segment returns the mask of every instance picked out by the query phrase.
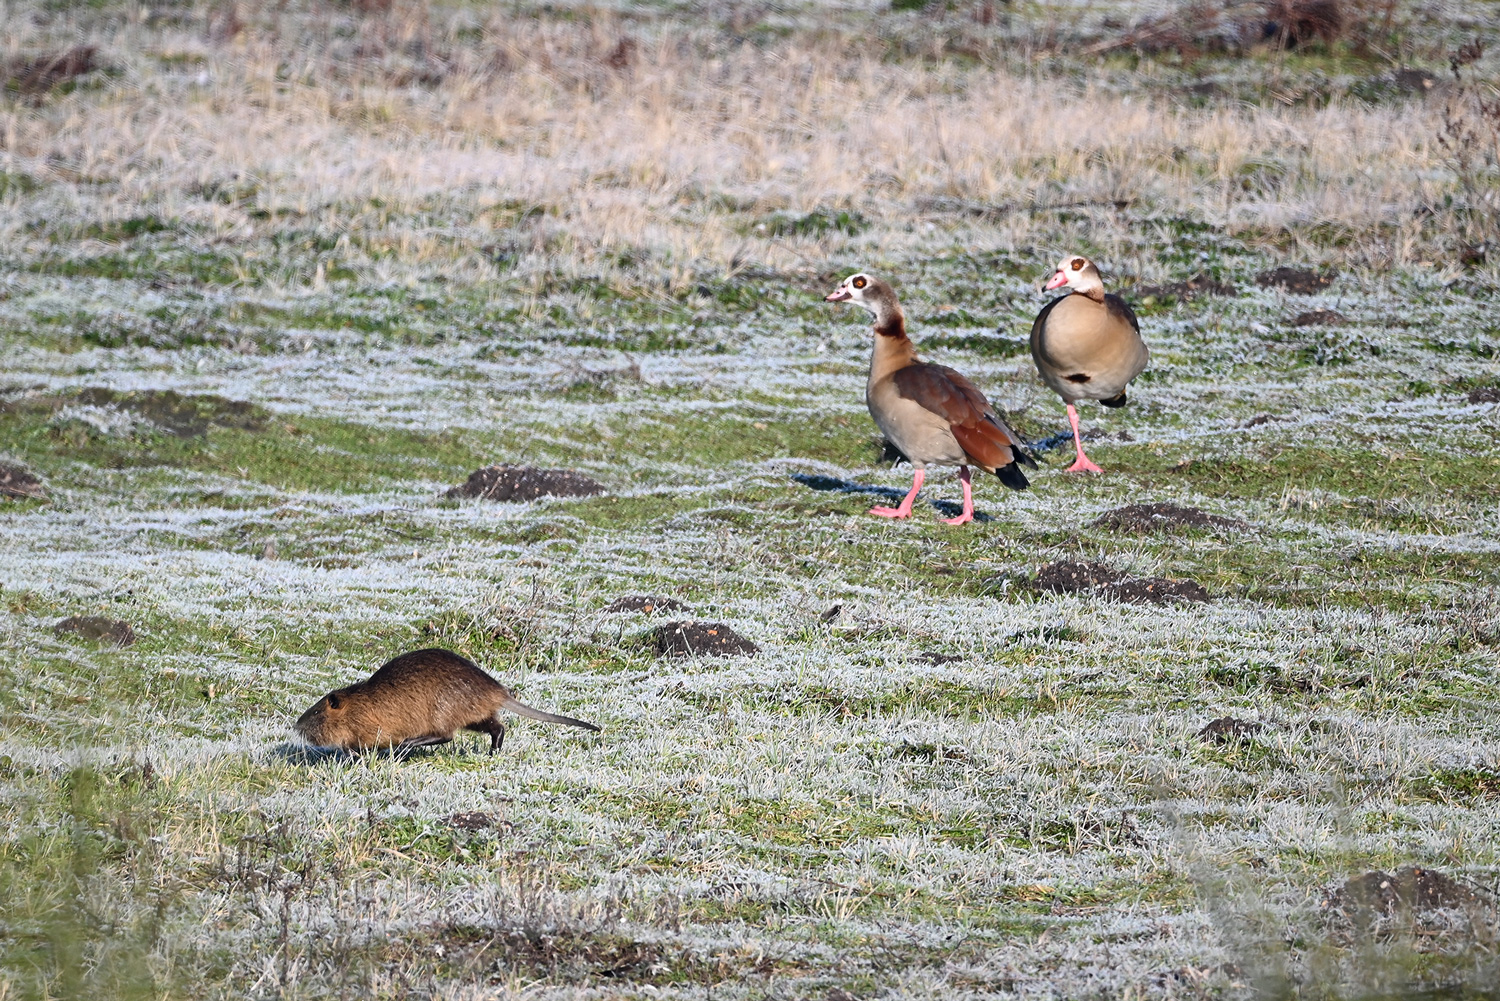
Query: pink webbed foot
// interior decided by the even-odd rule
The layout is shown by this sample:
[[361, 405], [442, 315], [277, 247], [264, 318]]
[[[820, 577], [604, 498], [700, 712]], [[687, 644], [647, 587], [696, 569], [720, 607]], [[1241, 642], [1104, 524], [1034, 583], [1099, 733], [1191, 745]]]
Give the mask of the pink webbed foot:
[[973, 521], [973, 506], [971, 477], [967, 466], [959, 466], [959, 472], [963, 495], [963, 502], [961, 514], [955, 518], [942, 519], [946, 525], [955, 526], [965, 524]]
[[880, 517], [899, 519], [908, 517], [911, 513], [913, 502], [924, 480], [926, 470], [916, 469], [913, 476], [913, 484], [899, 506], [893, 508], [877, 506], [869, 510], [869, 514]]
[[1103, 473], [1102, 469], [1088, 459], [1084, 452], [1076, 409], [1070, 402], [1066, 407], [1075, 442], [1076, 458], [1074, 464], [1067, 468], [1066, 472], [1080, 472]]
[[1102, 469], [1080, 453], [1074, 463], [1064, 471], [1074, 473], [1084, 472], [1089, 473], [1103, 473]]
[[874, 507], [869, 510], [869, 514], [880, 517], [896, 519], [905, 518], [909, 516], [911, 512], [909, 506], [905, 505], [899, 507]]

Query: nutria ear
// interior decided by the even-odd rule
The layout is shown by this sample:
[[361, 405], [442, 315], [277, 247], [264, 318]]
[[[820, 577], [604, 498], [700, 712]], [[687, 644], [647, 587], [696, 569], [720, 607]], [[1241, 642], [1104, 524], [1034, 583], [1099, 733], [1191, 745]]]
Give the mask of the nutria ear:
[[327, 697], [328, 708], [333, 709], [338, 709], [340, 706], [340, 700], [336, 693], [330, 693]]

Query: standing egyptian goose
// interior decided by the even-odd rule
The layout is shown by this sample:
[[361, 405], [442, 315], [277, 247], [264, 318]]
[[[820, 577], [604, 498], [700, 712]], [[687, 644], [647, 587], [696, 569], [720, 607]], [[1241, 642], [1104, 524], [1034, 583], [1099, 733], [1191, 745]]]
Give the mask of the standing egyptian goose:
[[1065, 402], [1076, 445], [1076, 460], [1067, 472], [1103, 472], [1086, 457], [1081, 440], [1075, 401], [1089, 398], [1109, 407], [1125, 406], [1127, 384], [1145, 368], [1150, 354], [1141, 337], [1137, 318], [1129, 305], [1118, 295], [1106, 294], [1096, 265], [1080, 255], [1064, 257], [1044, 289], [1051, 290], [1066, 287], [1072, 292], [1050, 301], [1039, 313], [1031, 329], [1030, 349], [1041, 377]]
[[920, 361], [906, 332], [904, 315], [891, 286], [866, 274], [855, 274], [843, 280], [825, 299], [830, 302], [851, 301], [873, 314], [875, 339], [866, 391], [867, 405], [877, 426], [914, 467], [913, 485], [898, 507], [873, 507], [869, 513], [882, 517], [907, 518], [929, 465], [958, 465], [963, 493], [962, 514], [944, 522], [958, 526], [974, 519], [969, 465], [994, 473], [1010, 489], [1023, 490], [1029, 485], [1017, 462], [1036, 467], [1017, 435], [1009, 429], [976, 386], [954, 369]]

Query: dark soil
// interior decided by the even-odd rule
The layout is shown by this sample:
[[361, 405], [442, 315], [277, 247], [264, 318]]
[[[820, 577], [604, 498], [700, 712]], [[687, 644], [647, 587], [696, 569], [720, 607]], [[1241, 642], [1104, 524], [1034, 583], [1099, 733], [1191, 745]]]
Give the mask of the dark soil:
[[1166, 604], [1179, 601], [1199, 603], [1211, 601], [1211, 596], [1201, 585], [1189, 580], [1175, 580], [1164, 578], [1129, 579], [1102, 592], [1107, 596], [1123, 602], [1142, 604]]
[[1319, 326], [1335, 326], [1347, 324], [1350, 320], [1346, 316], [1334, 310], [1324, 309], [1301, 312], [1290, 321], [1290, 325], [1296, 327]]
[[1294, 294], [1310, 295], [1320, 292], [1330, 287], [1336, 276], [1336, 272], [1321, 274], [1309, 270], [1285, 267], [1280, 267], [1256, 275], [1256, 283], [1262, 287], [1283, 289]]
[[926, 663], [935, 666], [939, 666], [952, 663], [958, 663], [966, 660], [965, 656], [932, 652], [925, 652], [920, 655], [920, 659]]
[[475, 498], [499, 501], [526, 502], [545, 496], [580, 497], [596, 495], [604, 492], [603, 486], [589, 476], [569, 470], [546, 469], [502, 464], [482, 468], [472, 473], [463, 485], [448, 490], [443, 496], [450, 498]]
[[1202, 272], [1184, 281], [1155, 285], [1150, 284], [1138, 286], [1133, 290], [1133, 295], [1138, 298], [1170, 296], [1179, 299], [1190, 300], [1202, 295], [1211, 295], [1234, 297], [1239, 293], [1233, 284], [1219, 281]]
[[1354, 877], [1325, 897], [1323, 906], [1343, 910], [1373, 910], [1386, 915], [1403, 908], [1418, 911], [1468, 907], [1480, 903], [1480, 898], [1471, 890], [1440, 872], [1423, 867], [1409, 866], [1392, 875], [1376, 870]]
[[686, 656], [693, 655], [725, 657], [757, 654], [760, 648], [741, 636], [728, 626], [718, 623], [673, 621], [660, 627], [652, 633], [655, 652], [661, 656]]
[[1500, 403], [1500, 386], [1484, 386], [1473, 389], [1468, 395], [1468, 402], [1472, 404]]
[[1251, 418], [1242, 425], [1243, 428], [1250, 428], [1260, 426], [1264, 424], [1284, 419], [1272, 415], [1263, 413]]
[[5, 72], [5, 88], [25, 94], [40, 94], [59, 84], [90, 73], [97, 68], [96, 60], [97, 50], [95, 46], [77, 46], [68, 50], [44, 55], [12, 64]]
[[1134, 579], [1124, 577], [1107, 565], [1096, 562], [1057, 561], [1046, 565], [1038, 573], [1032, 585], [1036, 590], [1057, 593], [1092, 593], [1123, 602], [1143, 604], [1164, 604], [1176, 601], [1203, 602], [1211, 600], [1211, 595], [1194, 581], [1159, 578]]
[[1264, 725], [1254, 721], [1237, 719], [1232, 717], [1222, 717], [1213, 720], [1198, 731], [1197, 736], [1203, 743], [1230, 744], [1248, 740], [1264, 730]]
[[1248, 527], [1244, 522], [1207, 513], [1199, 509], [1162, 502], [1127, 505], [1107, 512], [1091, 523], [1091, 527], [1099, 527], [1121, 532], [1144, 533], [1168, 531], [1179, 527], [1244, 529]]
[[12, 498], [44, 498], [46, 494], [44, 483], [36, 476], [16, 465], [0, 462], [0, 496]]
[[185, 438], [202, 436], [212, 427], [233, 428], [254, 431], [264, 427], [268, 416], [261, 408], [249, 402], [232, 400], [213, 394], [181, 394], [172, 390], [149, 390], [122, 392], [100, 387], [92, 387], [81, 390], [74, 399], [79, 404], [106, 407], [111, 406], [137, 414], [172, 435]]
[[688, 606], [676, 599], [642, 595], [630, 595], [618, 599], [605, 607], [604, 612], [635, 612], [648, 613], [687, 610]]
[[451, 827], [457, 830], [472, 832], [500, 827], [503, 823], [493, 816], [482, 812], [461, 812], [453, 814], [446, 818], [446, 823]]
[[1396, 88], [1405, 93], [1420, 93], [1425, 94], [1435, 89], [1440, 81], [1435, 75], [1424, 70], [1412, 68], [1403, 68], [1391, 75], [1391, 81]]
[[1118, 573], [1103, 563], [1087, 562], [1058, 561], [1045, 565], [1038, 573], [1032, 585], [1038, 590], [1059, 593], [1070, 593], [1087, 592], [1119, 583], [1122, 578]]
[[135, 634], [130, 623], [101, 616], [73, 616], [60, 621], [54, 627], [54, 632], [60, 636], [70, 632], [89, 640], [108, 641], [122, 647], [129, 646], [135, 642]]

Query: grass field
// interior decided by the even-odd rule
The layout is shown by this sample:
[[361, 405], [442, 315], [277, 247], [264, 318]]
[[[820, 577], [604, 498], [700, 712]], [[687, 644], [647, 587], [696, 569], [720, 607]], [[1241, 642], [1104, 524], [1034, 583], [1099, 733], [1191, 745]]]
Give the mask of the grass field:
[[[22, 0], [0, 16], [0, 459], [43, 480], [45, 496], [0, 500], [0, 1001], [37, 998], [1362, 999], [1500, 997], [1500, 312], [1500, 4], [1345, 3], [1337, 37], [1283, 49], [1260, 40], [1258, 17], [1174, 47], [1113, 44], [1172, 9], [1165, 4], [750, 4], [124, 3]], [[983, 522], [952, 530], [928, 503], [902, 524], [866, 516], [873, 494], [821, 489], [836, 482], [903, 490], [862, 403], [870, 335], [864, 315], [821, 302], [842, 275], [867, 268], [896, 285], [923, 355], [966, 371], [1029, 439], [1051, 443], [1067, 419], [1033, 371], [1025, 340], [1051, 266], [1066, 252], [1089, 253], [1139, 310], [1153, 359], [1123, 411], [1082, 411], [1099, 478], [1068, 477], [1071, 443], [1047, 449], [1028, 493], [976, 480]], [[324, 755], [300, 746], [289, 725], [317, 697], [423, 645], [462, 651], [538, 706], [601, 723], [600, 735], [518, 720], [495, 758], [477, 735], [405, 757]], [[578, 470], [606, 486], [601, 496], [512, 504], [442, 498], [474, 469], [497, 461]], [[1196, 583], [1209, 599], [1155, 604], [1037, 586], [1055, 562], [1099, 562], [1124, 578]], [[658, 657], [651, 631], [672, 618], [726, 623], [761, 648], [737, 659]], [[1421, 866], [1439, 889], [1386, 911], [1359, 905], [1362, 874]], [[1098, 522], [1120, 506], [1160, 501], [1227, 520], [1154, 532]], [[127, 647], [54, 629], [67, 616], [130, 622]], [[1334, 277], [1309, 295], [1256, 281], [1277, 266]], [[675, 598], [682, 612], [608, 612], [631, 594]], [[1222, 716], [1257, 724], [1219, 741], [1198, 734]], [[1448, 58], [1477, 36], [1491, 49], [1452, 74]], [[936, 470], [923, 496], [956, 501], [956, 478]], [[1201, 273], [1217, 294], [1171, 287]], [[1321, 309], [1343, 323], [1292, 322]]]

